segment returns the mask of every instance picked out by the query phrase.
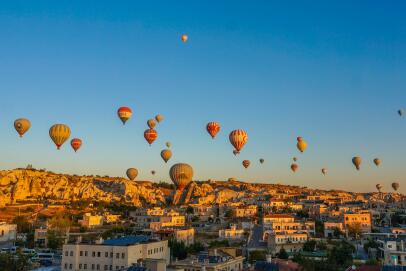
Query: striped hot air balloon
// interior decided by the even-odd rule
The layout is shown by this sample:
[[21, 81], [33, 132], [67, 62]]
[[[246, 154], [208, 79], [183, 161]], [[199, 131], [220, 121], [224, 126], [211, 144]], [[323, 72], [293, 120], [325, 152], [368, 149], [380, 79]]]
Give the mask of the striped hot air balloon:
[[31, 125], [30, 121], [28, 119], [22, 118], [18, 118], [20, 119], [15, 120], [14, 125], [15, 129], [21, 137], [30, 129]]
[[238, 154], [247, 142], [248, 141], [248, 137], [247, 133], [243, 130], [242, 129], [238, 129], [233, 131], [229, 134], [229, 139], [231, 144], [233, 145], [235, 149], [237, 154]]
[[150, 145], [157, 139], [158, 135], [157, 131], [153, 129], [148, 129], [144, 131], [144, 137], [149, 144]]
[[193, 175], [193, 169], [190, 165], [183, 163], [179, 163], [172, 166], [169, 172], [170, 177], [173, 182], [177, 188], [178, 190], [182, 190], [192, 181]]
[[82, 144], [82, 140], [78, 138], [73, 138], [71, 141], [71, 146], [74, 150], [76, 153], [77, 151], [81, 146]]
[[131, 108], [127, 107], [120, 107], [117, 112], [118, 116], [121, 120], [123, 124], [123, 125], [131, 118], [133, 113], [132, 112]]
[[210, 134], [213, 139], [214, 139], [219, 131], [220, 131], [221, 127], [219, 123], [217, 122], [210, 122], [206, 125], [206, 129], [209, 134]]
[[71, 132], [69, 127], [67, 125], [61, 124], [54, 124], [49, 130], [49, 134], [51, 138], [57, 147], [58, 151], [60, 148], [69, 137]]

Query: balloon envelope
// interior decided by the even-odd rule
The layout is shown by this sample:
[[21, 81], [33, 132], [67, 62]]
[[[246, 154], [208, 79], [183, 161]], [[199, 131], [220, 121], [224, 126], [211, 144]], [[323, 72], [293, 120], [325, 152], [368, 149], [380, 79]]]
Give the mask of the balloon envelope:
[[243, 130], [242, 129], [238, 129], [233, 131], [229, 134], [229, 139], [231, 144], [233, 145], [235, 149], [237, 154], [238, 154], [247, 142], [248, 141], [248, 137], [247, 133]]
[[184, 33], [181, 37], [182, 42], [187, 42], [188, 38], [189, 37], [185, 34]]
[[171, 142], [166, 142], [166, 144], [165, 144], [167, 148], [170, 148], [171, 146]]
[[393, 184], [392, 182], [392, 187], [396, 192], [398, 190], [400, 185], [398, 184], [400, 183], [395, 182]]
[[132, 112], [131, 108], [127, 107], [123, 106], [125, 107], [120, 107], [117, 112], [118, 116], [124, 125], [131, 117], [133, 113]]
[[352, 160], [352, 162], [358, 171], [360, 168], [360, 166], [362, 162], [362, 158], [360, 157], [353, 157]]
[[60, 148], [69, 137], [71, 132], [69, 127], [67, 125], [61, 124], [54, 124], [49, 130], [49, 134], [51, 138], [57, 147], [57, 149], [61, 149]]
[[133, 180], [137, 177], [138, 173], [138, 170], [135, 168], [131, 168], [127, 169], [126, 173], [127, 177], [131, 180]]
[[263, 164], [265, 160], [262, 158], [258, 160], [261, 162], [259, 163]]
[[153, 129], [148, 129], [144, 131], [144, 137], [149, 144], [150, 145], [157, 139], [158, 135], [157, 131]]
[[163, 116], [159, 114], [155, 116], [156, 121], [159, 123], [163, 120]]
[[291, 165], [291, 169], [294, 173], [295, 172], [298, 170], [298, 165], [294, 163]]
[[373, 161], [376, 166], [379, 166], [381, 164], [381, 160], [379, 158], [375, 158]]
[[173, 165], [170, 169], [169, 174], [171, 179], [179, 190], [183, 190], [192, 180], [193, 176], [193, 168], [189, 165], [185, 163], [180, 163]]
[[244, 167], [244, 168], [248, 168], [250, 165], [250, 161], [248, 160], [244, 160], [243, 159], [242, 164]]
[[82, 144], [82, 140], [78, 138], [73, 138], [71, 141], [71, 146], [74, 150], [76, 153], [77, 151], [81, 146]]
[[28, 119], [22, 118], [18, 118], [20, 119], [15, 120], [14, 125], [14, 127], [17, 132], [20, 136], [21, 137], [30, 129], [31, 125], [30, 121]]
[[206, 129], [209, 134], [210, 134], [213, 139], [214, 139], [219, 131], [220, 131], [221, 127], [219, 123], [217, 122], [210, 122], [206, 125]]
[[298, 137], [297, 139], [298, 143], [297, 141], [297, 147], [299, 150], [299, 151], [303, 153], [306, 149], [307, 147], [307, 143], [302, 137]]
[[166, 164], [172, 156], [172, 154], [171, 150], [167, 149], [165, 149], [161, 151], [161, 156], [162, 158], [165, 162]]
[[156, 123], [155, 119], [149, 119], [147, 122], [147, 124], [150, 129], [154, 129], [156, 125]]

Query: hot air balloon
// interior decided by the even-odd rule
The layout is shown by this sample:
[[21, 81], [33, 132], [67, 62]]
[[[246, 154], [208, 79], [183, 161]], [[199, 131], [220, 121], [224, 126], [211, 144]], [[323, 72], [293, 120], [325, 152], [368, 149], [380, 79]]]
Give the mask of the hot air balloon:
[[183, 43], [187, 42], [188, 38], [189, 37], [185, 34], [184, 33], [181, 37], [182, 42], [185, 42]]
[[401, 116], [402, 117], [404, 113], [404, 110], [403, 109], [399, 109], [398, 112], [399, 116]]
[[296, 162], [297, 161], [297, 157], [293, 157], [293, 161]]
[[248, 168], [250, 165], [250, 161], [248, 160], [244, 160], [243, 159], [242, 164], [244, 167], [244, 168]]
[[229, 134], [229, 139], [231, 144], [233, 145], [235, 149], [237, 154], [238, 154], [247, 142], [248, 141], [248, 137], [247, 133], [243, 130], [242, 129], [238, 129], [233, 131]]
[[57, 147], [57, 149], [61, 149], [60, 148], [63, 144], [70, 136], [70, 129], [67, 125], [61, 124], [54, 124], [49, 130], [49, 135]]
[[392, 188], [396, 191], [397, 191], [399, 187], [399, 183], [398, 182], [394, 182], [393, 184], [392, 182]]
[[169, 142], [165, 142], [167, 143], [165, 144], [167, 148], [171, 148], [171, 142], [167, 141]]
[[165, 162], [166, 163], [168, 162], [172, 155], [172, 154], [171, 150], [167, 149], [165, 149], [161, 151], [161, 156], [162, 158]]
[[381, 184], [376, 184], [376, 188], [378, 191], [380, 193], [383, 187]]
[[172, 166], [169, 172], [170, 177], [174, 184], [176, 185], [177, 189], [182, 190], [192, 181], [193, 175], [193, 170], [191, 166], [187, 164], [183, 163], [179, 163]]
[[298, 140], [297, 147], [299, 150], [299, 151], [303, 153], [306, 149], [307, 148], [307, 144], [305, 140], [301, 137], [297, 137], [297, 142]]
[[155, 116], [155, 120], [159, 123], [163, 120], [163, 116], [159, 114]]
[[148, 129], [144, 131], [144, 137], [149, 144], [150, 145], [155, 141], [158, 136], [158, 134], [156, 130], [152, 129]]
[[379, 158], [375, 158], [373, 161], [376, 166], [379, 166], [381, 164], [381, 160]]
[[82, 140], [78, 138], [73, 138], [70, 143], [71, 143], [71, 147], [73, 148], [76, 153], [77, 151], [81, 146], [82, 144]]
[[18, 118], [20, 119], [15, 120], [14, 125], [15, 130], [17, 131], [21, 138], [29, 129], [30, 129], [31, 125], [30, 121], [28, 119], [22, 118]]
[[358, 171], [359, 169], [360, 171], [360, 166], [362, 162], [362, 158], [360, 157], [354, 157], [352, 158], [352, 162]]
[[211, 135], [212, 138], [214, 139], [219, 131], [220, 131], [221, 127], [219, 123], [217, 122], [209, 122], [206, 127], [207, 132]]
[[261, 162], [259, 163], [263, 164], [265, 160], [262, 158], [258, 160]]
[[121, 120], [123, 123], [123, 125], [130, 119], [133, 113], [132, 112], [131, 108], [127, 107], [120, 107], [117, 112], [118, 116]]
[[138, 170], [135, 168], [129, 168], [128, 170], [127, 168], [126, 174], [129, 179], [133, 181], [138, 175]]
[[327, 169], [326, 168], [322, 168], [322, 170], [321, 171], [323, 175], [326, 175], [327, 173]]
[[155, 175], [156, 171], [154, 170], [152, 170], [151, 173], [153, 175]]
[[291, 164], [291, 169], [294, 173], [295, 172], [298, 170], [298, 165], [296, 163], [292, 163], [294, 164]]
[[155, 119], [149, 119], [147, 122], [147, 124], [150, 129], [154, 129], [155, 125], [156, 127], [156, 123]]

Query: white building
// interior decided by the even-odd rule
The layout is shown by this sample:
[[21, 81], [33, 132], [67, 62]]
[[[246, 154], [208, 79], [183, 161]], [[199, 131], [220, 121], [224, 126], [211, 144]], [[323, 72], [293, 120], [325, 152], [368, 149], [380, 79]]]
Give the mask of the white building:
[[237, 225], [234, 224], [233, 223], [229, 229], [223, 229], [219, 230], [219, 238], [226, 239], [243, 239], [244, 237], [244, 230], [242, 229], [237, 229]]
[[106, 240], [97, 244], [87, 244], [83, 243], [67, 244], [63, 246], [63, 253], [61, 271], [72, 270], [76, 271], [83, 270], [117, 270], [132, 266], [142, 260], [147, 258], [154, 259], [163, 259], [169, 262], [169, 254], [168, 241], [159, 241], [151, 240], [145, 236], [131, 236], [122, 238]]
[[15, 224], [8, 224], [5, 222], [0, 222], [0, 245], [6, 245], [15, 242], [17, 233], [17, 225]]

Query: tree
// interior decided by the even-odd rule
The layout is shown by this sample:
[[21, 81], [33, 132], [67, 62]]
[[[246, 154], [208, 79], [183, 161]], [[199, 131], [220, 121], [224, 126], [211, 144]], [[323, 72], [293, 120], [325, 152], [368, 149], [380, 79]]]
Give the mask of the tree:
[[265, 261], [266, 259], [266, 252], [261, 250], [254, 250], [249, 253], [249, 261], [252, 263], [256, 261]]
[[359, 235], [363, 232], [362, 231], [361, 223], [357, 222], [356, 223], [352, 223], [352, 224], [348, 226], [348, 231], [350, 235], [357, 239], [358, 239]]
[[177, 259], [180, 260], [186, 259], [187, 255], [188, 255], [186, 246], [185, 245], [183, 242], [180, 242], [173, 238], [169, 240], [169, 246], [171, 249], [172, 257]]
[[309, 218], [309, 214], [308, 212], [303, 210], [299, 210], [296, 214], [299, 218]]
[[199, 242], [195, 242], [195, 243], [187, 247], [187, 251], [190, 253], [194, 254], [198, 253], [202, 251], [204, 251], [204, 245]]
[[316, 247], [316, 241], [314, 240], [308, 240], [308, 241], [304, 243], [303, 247], [303, 251], [312, 252], [314, 252]]
[[315, 221], [315, 226], [316, 236], [320, 236], [320, 237], [324, 236], [324, 223], [322, 221], [318, 220]]
[[283, 248], [281, 248], [279, 252], [278, 257], [280, 259], [288, 259], [289, 257], [289, 256], [285, 249]]
[[193, 207], [189, 206], [188, 206], [186, 210], [186, 213], [189, 214], [193, 214], [194, 212], [194, 211]]
[[22, 216], [16, 216], [12, 221], [13, 224], [17, 224], [17, 231], [20, 233], [27, 233], [30, 231], [31, 227], [31, 225], [26, 217]]
[[48, 230], [47, 235], [48, 244], [47, 242], [48, 249], [49, 248], [56, 250], [62, 248], [62, 246], [64, 242], [64, 238], [65, 237], [61, 236], [60, 232], [59, 232], [52, 230]]
[[0, 253], [0, 270], [5, 271], [25, 271], [30, 270], [30, 266], [28, 257], [23, 255], [19, 253], [15, 254], [5, 253], [6, 254]]
[[226, 211], [224, 216], [227, 218], [232, 218], [234, 215], [233, 211], [230, 209]]
[[364, 245], [364, 249], [367, 254], [369, 250], [369, 248], [376, 248], [376, 250], [379, 246], [379, 244], [375, 241], [371, 239], [369, 239]]

